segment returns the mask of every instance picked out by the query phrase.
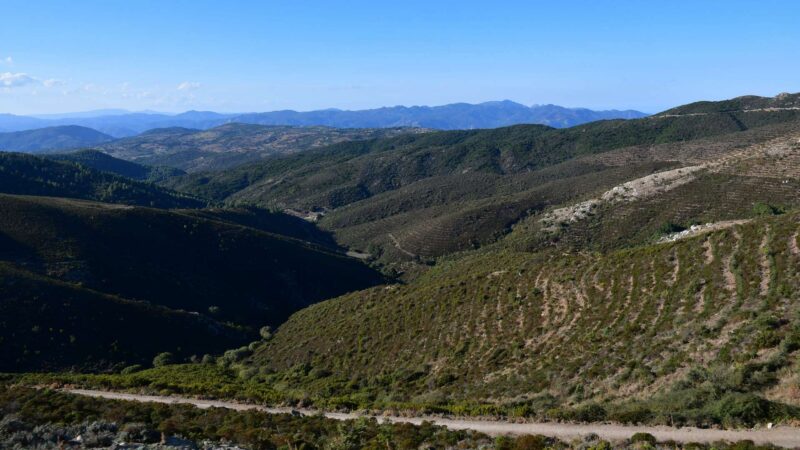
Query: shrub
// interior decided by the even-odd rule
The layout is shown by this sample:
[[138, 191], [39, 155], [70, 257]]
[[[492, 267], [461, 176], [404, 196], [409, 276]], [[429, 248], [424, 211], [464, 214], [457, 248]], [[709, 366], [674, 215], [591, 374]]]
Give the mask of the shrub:
[[548, 447], [548, 440], [546, 437], [539, 435], [524, 435], [517, 438], [514, 447], [515, 450], [542, 450]]
[[174, 355], [169, 352], [164, 352], [159, 354], [154, 358], [152, 363], [154, 367], [160, 367], [174, 363]]
[[628, 407], [621, 408], [609, 414], [609, 417], [614, 420], [623, 423], [629, 423], [633, 424], [642, 423], [647, 423], [653, 418], [653, 412], [647, 406], [635, 404]]
[[754, 215], [759, 216], [769, 216], [782, 214], [785, 212], [785, 208], [771, 205], [766, 203], [756, 202], [753, 206], [752, 210]]
[[229, 365], [240, 361], [248, 357], [253, 353], [248, 346], [244, 346], [239, 348], [226, 351], [223, 356], [218, 359], [218, 363], [222, 364], [224, 366], [229, 366]]
[[680, 232], [686, 230], [686, 227], [682, 226], [682, 225], [671, 222], [668, 221], [659, 226], [658, 231], [661, 234], [668, 234]]
[[769, 401], [754, 394], [736, 393], [727, 393], [717, 402], [712, 407], [712, 413], [721, 423], [729, 425], [752, 425], [760, 421], [766, 420], [770, 418], [770, 403]]
[[580, 408], [575, 411], [575, 420], [583, 422], [597, 422], [602, 421], [606, 419], [606, 410], [601, 406], [597, 404], [590, 404]]
[[514, 447], [514, 443], [511, 437], [501, 435], [495, 438], [494, 447], [495, 450], [512, 450]]
[[142, 370], [144, 366], [137, 364], [133, 364], [135, 365], [128, 366], [122, 369], [121, 374], [124, 375], [131, 374]]
[[646, 443], [652, 445], [656, 445], [657, 439], [653, 435], [648, 433], [638, 432], [633, 435], [630, 439], [631, 443]]

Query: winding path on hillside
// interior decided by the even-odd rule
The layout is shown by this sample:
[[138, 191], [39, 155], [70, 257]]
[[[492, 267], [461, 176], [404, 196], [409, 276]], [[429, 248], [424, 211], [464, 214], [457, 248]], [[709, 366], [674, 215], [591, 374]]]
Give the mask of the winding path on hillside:
[[[784, 427], [733, 430], [703, 429], [689, 427], [677, 428], [658, 426], [641, 426], [606, 424], [530, 423], [513, 423], [505, 421], [443, 418], [430, 416], [411, 417], [389, 416], [367, 416], [356, 413], [347, 413], [325, 412], [324, 417], [337, 420], [347, 420], [362, 417], [374, 417], [380, 421], [420, 424], [425, 420], [454, 430], [473, 430], [491, 435], [512, 434], [537, 434], [569, 440], [593, 433], [606, 440], [621, 440], [630, 438], [634, 433], [643, 432], [652, 434], [660, 441], [711, 443], [718, 441], [734, 441], [750, 440], [757, 444], [771, 444], [789, 448], [800, 447], [800, 428]], [[219, 407], [240, 411], [249, 410], [257, 410], [272, 414], [298, 413], [304, 415], [317, 415], [319, 411], [306, 409], [276, 408], [228, 401], [206, 400], [173, 396], [154, 396], [95, 390], [77, 389], [63, 389], [62, 391], [78, 395], [119, 400], [173, 404], [189, 404], [201, 408]]]

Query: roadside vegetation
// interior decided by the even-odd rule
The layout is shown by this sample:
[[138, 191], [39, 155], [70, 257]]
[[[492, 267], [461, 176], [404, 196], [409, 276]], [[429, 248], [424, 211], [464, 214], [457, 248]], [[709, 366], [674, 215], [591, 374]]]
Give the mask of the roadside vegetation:
[[1, 383], [0, 388], [0, 446], [13, 448], [50, 447], [71, 448], [109, 447], [117, 442], [155, 445], [161, 443], [178, 446], [196, 443], [207, 445], [238, 445], [250, 449], [282, 449], [409, 450], [421, 448], [480, 448], [502, 450], [575, 449], [685, 449], [750, 450], [776, 448], [772, 446], [757, 446], [750, 442], [702, 444], [698, 443], [682, 444], [671, 442], [658, 442], [654, 436], [644, 433], [636, 433], [626, 440], [610, 442], [591, 434], [569, 442], [538, 435], [506, 436], [490, 437], [479, 432], [451, 430], [425, 422], [421, 425], [382, 423], [374, 419], [362, 419], [339, 421], [318, 416], [297, 416], [289, 414], [270, 414], [254, 411], [239, 412], [222, 408], [200, 409], [189, 405], [128, 402], [83, 397], [50, 390], [16, 387]]

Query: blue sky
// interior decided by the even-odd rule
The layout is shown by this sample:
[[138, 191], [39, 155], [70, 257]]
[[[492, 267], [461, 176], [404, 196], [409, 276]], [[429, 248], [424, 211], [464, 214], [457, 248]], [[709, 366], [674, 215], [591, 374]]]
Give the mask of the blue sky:
[[0, 5], [0, 113], [31, 114], [114, 108], [169, 111], [204, 109], [231, 112], [329, 108], [358, 109], [391, 105], [438, 104], [509, 99], [527, 104], [548, 103], [595, 108], [637, 109], [653, 112], [695, 100], [727, 98], [745, 94], [772, 95], [785, 91], [800, 92], [800, 2], [792, 0], [580, 1], [332, 1], [214, 1], [192, 0], [65, 1], [1, 0]]

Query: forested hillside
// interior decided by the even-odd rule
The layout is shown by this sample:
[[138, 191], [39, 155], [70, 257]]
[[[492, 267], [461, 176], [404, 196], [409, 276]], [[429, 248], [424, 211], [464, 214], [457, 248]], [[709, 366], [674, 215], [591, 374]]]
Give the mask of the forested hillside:
[[[9, 365], [2, 370], [81, 368], [106, 368], [119, 363], [149, 363], [158, 352], [170, 351], [182, 357], [221, 350], [254, 340], [260, 327], [280, 325], [291, 313], [312, 303], [380, 283], [381, 277], [358, 261], [341, 255], [324, 235], [295, 225], [299, 219], [254, 211], [162, 210], [61, 198], [0, 195], [0, 259], [3, 263], [4, 310], [14, 315], [6, 316], [0, 338], [15, 345], [4, 347]], [[137, 341], [141, 332], [150, 335]]]
[[67, 161], [75, 163], [100, 171], [113, 173], [125, 177], [140, 181], [157, 182], [170, 177], [180, 176], [186, 173], [178, 169], [164, 166], [150, 166], [139, 164], [113, 157], [98, 150], [93, 150], [83, 150], [67, 153], [46, 154], [47, 158], [60, 161]]
[[88, 166], [67, 161], [55, 161], [50, 159], [19, 153], [0, 153], [0, 193], [27, 195], [55, 196], [100, 201], [110, 203], [147, 206], [162, 208], [191, 208], [204, 206], [206, 202], [191, 196], [107, 172], [92, 169]]

